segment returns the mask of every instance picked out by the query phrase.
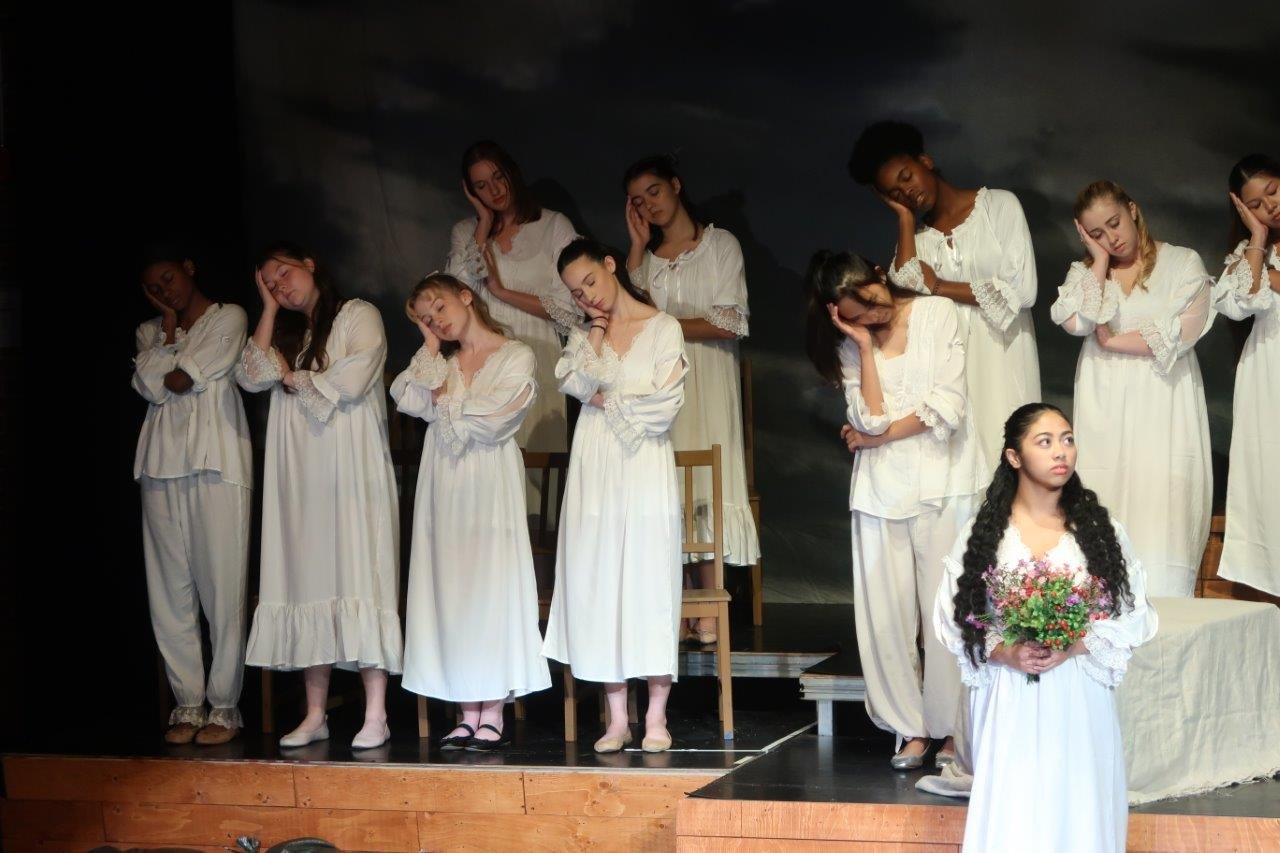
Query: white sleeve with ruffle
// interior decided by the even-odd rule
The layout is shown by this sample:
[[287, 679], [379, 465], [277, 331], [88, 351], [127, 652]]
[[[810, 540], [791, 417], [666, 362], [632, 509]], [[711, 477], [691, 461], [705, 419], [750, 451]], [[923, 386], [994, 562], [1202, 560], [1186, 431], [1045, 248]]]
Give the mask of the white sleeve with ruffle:
[[608, 423], [627, 451], [634, 452], [646, 437], [658, 437], [669, 431], [684, 401], [684, 382], [688, 369], [682, 331], [677, 321], [664, 322], [666, 318], [660, 318], [649, 321], [663, 323], [657, 334], [654, 364], [649, 381], [643, 389], [635, 390], [609, 389], [604, 396], [604, 410]]
[[[928, 329], [933, 342], [930, 350], [933, 362], [927, 371], [932, 380], [914, 411], [937, 441], [947, 441], [952, 433], [962, 425], [966, 405], [965, 364], [964, 344], [959, 329], [959, 315], [954, 303], [945, 300], [936, 302]], [[917, 305], [913, 310], [920, 310], [923, 306]]]
[[1020, 204], [1012, 193], [993, 191], [988, 194], [987, 204], [992, 228], [1001, 252], [995, 275], [969, 283], [985, 321], [998, 331], [1006, 331], [1020, 313], [1033, 307], [1037, 293], [1037, 277], [1030, 233]]
[[955, 656], [960, 670], [962, 683], [970, 687], [982, 687], [991, 681], [991, 664], [987, 663], [988, 656], [1001, 641], [1000, 631], [987, 629], [982, 659], [976, 664], [968, 656], [962, 630], [955, 620], [954, 602], [960, 579], [963, 575], [963, 558], [974, 522], [970, 521], [964, 527], [954, 542], [950, 553], [943, 558], [943, 573], [935, 597], [932, 615], [933, 630], [938, 641]]
[[871, 435], [882, 435], [893, 421], [886, 407], [882, 406], [885, 411], [878, 415], [872, 414], [861, 392], [862, 370], [860, 350], [855, 342], [845, 336], [838, 349], [842, 373], [842, 386], [846, 402], [846, 421], [860, 432]]
[[319, 424], [327, 424], [339, 407], [361, 401], [381, 382], [387, 347], [381, 315], [376, 308], [367, 302], [356, 301], [345, 309], [335, 321], [331, 336], [344, 335], [346, 355], [335, 360], [322, 371], [299, 370], [293, 371], [294, 389], [309, 415]]
[[1092, 334], [1098, 325], [1110, 322], [1114, 317], [1118, 308], [1120, 290], [1117, 282], [1109, 277], [1105, 283], [1100, 283], [1093, 271], [1081, 261], [1075, 261], [1069, 267], [1065, 282], [1058, 290], [1058, 297], [1049, 310], [1052, 321], [1070, 334], [1082, 337]]
[[1150, 640], [1158, 630], [1158, 615], [1147, 598], [1145, 571], [1133, 550], [1131, 542], [1120, 523], [1113, 520], [1115, 533], [1125, 559], [1130, 590], [1133, 598], [1132, 606], [1117, 616], [1092, 622], [1083, 641], [1089, 653], [1081, 657], [1083, 668], [1088, 675], [1103, 686], [1114, 687], [1120, 684], [1125, 674], [1134, 648]]
[[597, 355], [590, 345], [587, 332], [576, 328], [571, 330], [562, 354], [555, 367], [555, 374], [560, 392], [574, 397], [584, 403], [588, 403], [595, 393], [608, 390], [615, 382], [620, 365], [617, 357], [611, 348], [602, 346], [601, 354]]
[[149, 404], [162, 405], [169, 399], [170, 393], [164, 384], [164, 377], [176, 368], [178, 357], [177, 343], [165, 344], [162, 325], [149, 321], [137, 327], [135, 336], [136, 352], [131, 385]]
[[917, 255], [899, 267], [895, 254], [888, 273], [889, 280], [896, 286], [925, 295], [930, 294], [924, 277], [921, 258]]
[[[1224, 271], [1212, 289], [1213, 308], [1231, 319], [1238, 321], [1271, 310], [1275, 304], [1275, 292], [1270, 285], [1268, 270], [1280, 270], [1280, 252], [1272, 245], [1261, 271], [1263, 280], [1259, 283], [1254, 276], [1244, 250], [1249, 241], [1245, 240], [1240, 242], [1234, 251], [1226, 257]], [[1256, 283], [1257, 291], [1252, 292]]]
[[279, 383], [283, 379], [278, 353], [263, 351], [251, 337], [241, 352], [239, 361], [235, 368], [235, 377], [238, 384], [246, 391], [253, 393], [264, 391]]
[[1170, 290], [1164, 310], [1140, 323], [1137, 330], [1153, 353], [1152, 369], [1160, 376], [1167, 375], [1178, 358], [1191, 350], [1199, 339], [1208, 331], [1212, 323], [1213, 311], [1210, 301], [1212, 279], [1206, 271], [1197, 253], [1189, 252], [1189, 258], [1179, 276], [1179, 280]]

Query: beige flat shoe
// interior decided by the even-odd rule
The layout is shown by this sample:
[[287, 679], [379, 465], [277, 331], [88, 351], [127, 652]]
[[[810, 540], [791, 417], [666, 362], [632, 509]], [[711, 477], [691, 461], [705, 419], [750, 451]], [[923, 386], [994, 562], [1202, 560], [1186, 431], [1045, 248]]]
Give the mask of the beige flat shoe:
[[623, 748], [631, 744], [633, 740], [633, 738], [629, 728], [622, 737], [611, 737], [605, 736], [596, 741], [594, 745], [594, 751], [601, 754], [614, 753], [621, 751]]
[[659, 736], [645, 736], [642, 741], [642, 748], [645, 753], [658, 753], [668, 750], [672, 744], [672, 739], [669, 732], [665, 732]]
[[202, 728], [195, 734], [194, 740], [199, 745], [217, 745], [226, 743], [235, 738], [239, 732], [239, 728], [228, 727], [213, 723], [209, 723]]
[[165, 742], [172, 745], [179, 745], [192, 743], [200, 727], [190, 723], [177, 723], [166, 730], [164, 737]]

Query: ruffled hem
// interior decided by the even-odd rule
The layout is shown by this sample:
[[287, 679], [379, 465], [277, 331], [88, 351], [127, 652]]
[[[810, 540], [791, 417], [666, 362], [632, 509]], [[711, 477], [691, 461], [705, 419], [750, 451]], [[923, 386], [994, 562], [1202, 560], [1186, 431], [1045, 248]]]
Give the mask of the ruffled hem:
[[380, 608], [362, 599], [336, 598], [330, 600], [297, 604], [260, 603], [256, 609], [247, 648], [246, 664], [276, 670], [293, 670], [312, 666], [330, 664], [346, 669], [381, 668], [392, 674], [401, 673], [403, 643], [398, 612], [393, 609]]
[[639, 448], [645, 437], [645, 432], [642, 426], [629, 421], [621, 410], [619, 398], [615, 393], [605, 395], [603, 409], [607, 422], [627, 453], [632, 455]]
[[567, 335], [570, 329], [578, 327], [584, 319], [581, 314], [571, 311], [547, 296], [543, 295], [538, 297], [541, 306], [547, 313], [561, 335]]
[[[759, 532], [756, 528], [754, 518], [748, 506], [724, 504], [723, 511], [724, 543], [725, 551], [724, 560], [727, 565], [740, 566], [751, 566], [760, 560]], [[695, 509], [695, 535], [702, 541], [709, 541], [713, 535], [710, 520], [704, 509], [708, 502], [699, 502]], [[684, 554], [684, 563], [691, 563], [713, 559], [713, 554], [708, 552]]]
[[1157, 375], [1164, 376], [1168, 374], [1177, 358], [1177, 349], [1170, 345], [1154, 321], [1147, 320], [1136, 329], [1151, 350], [1153, 355], [1152, 368]]
[[739, 338], [748, 337], [748, 321], [746, 316], [737, 305], [721, 305], [710, 308], [705, 316], [706, 321], [717, 328], [730, 332]]
[[206, 719], [206, 725], [216, 725], [231, 729], [242, 729], [244, 725], [240, 710], [235, 706], [231, 707], [212, 708]]
[[169, 716], [168, 723], [170, 727], [183, 724], [188, 724], [199, 728], [206, 724], [206, 713], [203, 705], [199, 706], [180, 706], [173, 708]]
[[1207, 780], [1186, 781], [1176, 786], [1154, 792], [1139, 793], [1131, 791], [1127, 792], [1128, 806], [1135, 806], [1172, 798], [1193, 796], [1207, 793], [1227, 786], [1269, 780], [1280, 774], [1280, 762], [1265, 769], [1226, 779], [1213, 781]]
[[336, 410], [336, 405], [323, 394], [316, 386], [313, 380], [311, 371], [295, 371], [293, 375], [294, 389], [299, 401], [314, 420], [318, 423], [323, 425], [328, 423]]
[[1017, 310], [1010, 306], [1018, 305], [1018, 294], [1007, 284], [996, 278], [973, 282], [971, 288], [979, 308], [988, 324], [997, 330], [1002, 332], [1008, 329], [1017, 316]]
[[429, 390], [435, 390], [441, 387], [448, 378], [449, 368], [447, 359], [440, 352], [430, 353], [424, 343], [415, 354], [409, 364], [409, 374], [412, 381], [425, 387]]
[[1131, 649], [1116, 646], [1090, 629], [1083, 638], [1083, 642], [1089, 653], [1081, 658], [1082, 666], [1087, 675], [1104, 687], [1115, 687], [1120, 684], [1127, 670]]
[[892, 283], [902, 288], [926, 295], [930, 295], [923, 273], [919, 256], [915, 256], [897, 269], [892, 264], [889, 273], [889, 278]]

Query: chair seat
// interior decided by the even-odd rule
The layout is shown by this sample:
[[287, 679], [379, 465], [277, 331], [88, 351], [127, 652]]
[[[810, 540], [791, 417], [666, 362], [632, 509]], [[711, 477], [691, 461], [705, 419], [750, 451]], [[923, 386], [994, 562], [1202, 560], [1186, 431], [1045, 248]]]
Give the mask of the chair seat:
[[709, 603], [728, 602], [732, 600], [731, 594], [727, 590], [721, 589], [711, 589], [694, 588], [683, 590], [682, 601], [692, 603]]

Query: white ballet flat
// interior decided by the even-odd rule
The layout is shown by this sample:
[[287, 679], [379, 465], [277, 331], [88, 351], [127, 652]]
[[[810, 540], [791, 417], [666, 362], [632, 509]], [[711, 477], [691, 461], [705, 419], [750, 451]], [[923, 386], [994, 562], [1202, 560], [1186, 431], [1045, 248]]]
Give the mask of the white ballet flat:
[[380, 731], [376, 731], [372, 734], [365, 734], [364, 730], [357, 734], [351, 744], [351, 749], [372, 749], [381, 746], [386, 743], [390, 735], [389, 728], [384, 722]]
[[330, 737], [326, 719], [319, 728], [308, 731], [298, 728], [281, 738], [278, 745], [283, 748], [293, 748], [305, 746], [315, 742], [326, 740]]

